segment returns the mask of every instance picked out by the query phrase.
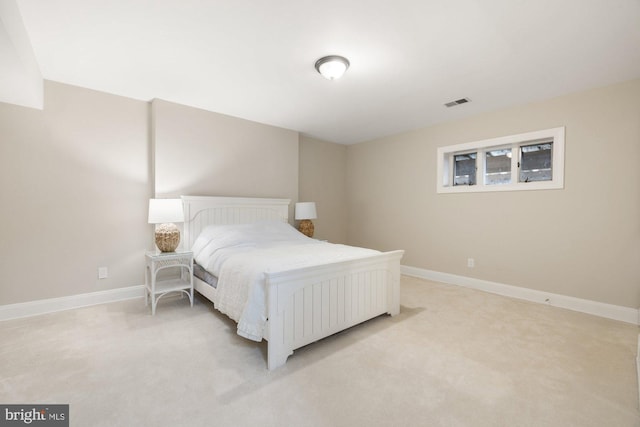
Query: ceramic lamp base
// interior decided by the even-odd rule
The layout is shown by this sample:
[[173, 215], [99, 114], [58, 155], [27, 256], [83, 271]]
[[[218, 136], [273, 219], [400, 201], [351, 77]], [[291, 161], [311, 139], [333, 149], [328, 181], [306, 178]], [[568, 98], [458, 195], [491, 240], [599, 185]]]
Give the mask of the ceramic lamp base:
[[300, 232], [308, 237], [313, 237], [314, 231], [314, 226], [311, 220], [305, 219], [300, 221], [298, 228]]
[[172, 223], [165, 223], [157, 226], [155, 233], [155, 241], [156, 245], [161, 252], [174, 252], [177, 248], [179, 244], [180, 240], [180, 232], [176, 225]]

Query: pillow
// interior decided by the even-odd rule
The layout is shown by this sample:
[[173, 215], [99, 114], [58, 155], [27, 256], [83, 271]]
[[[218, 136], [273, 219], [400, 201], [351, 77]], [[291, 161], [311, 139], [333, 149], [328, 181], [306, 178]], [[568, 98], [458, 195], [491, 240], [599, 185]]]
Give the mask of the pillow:
[[233, 246], [247, 241], [242, 239], [243, 229], [247, 228], [248, 224], [241, 224], [239, 225], [211, 225], [204, 228], [192, 246], [192, 250], [194, 254], [194, 258], [210, 253], [216, 249], [222, 247]]
[[246, 237], [256, 243], [262, 243], [292, 241], [292, 242], [299, 241], [308, 240], [308, 237], [304, 235], [287, 223], [279, 221], [260, 221], [250, 225], [244, 232], [246, 233]]
[[299, 232], [289, 224], [281, 221], [260, 221], [250, 224], [211, 225], [204, 228], [192, 246], [192, 250], [194, 254], [194, 259], [199, 259], [204, 260], [211, 256], [215, 251], [222, 248], [243, 245], [251, 246], [266, 245], [275, 242], [292, 242], [309, 241], [308, 237]]

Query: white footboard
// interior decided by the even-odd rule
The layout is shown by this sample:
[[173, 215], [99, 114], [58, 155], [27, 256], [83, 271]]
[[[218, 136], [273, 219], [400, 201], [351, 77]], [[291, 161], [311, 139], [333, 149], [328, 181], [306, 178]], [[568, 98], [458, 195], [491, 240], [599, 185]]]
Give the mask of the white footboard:
[[272, 370], [283, 365], [294, 350], [382, 314], [387, 313], [393, 316], [399, 313], [400, 301], [400, 262], [404, 251], [393, 251], [370, 257], [327, 265], [306, 268], [267, 275], [267, 296], [268, 318], [266, 335], [268, 340], [268, 369]]

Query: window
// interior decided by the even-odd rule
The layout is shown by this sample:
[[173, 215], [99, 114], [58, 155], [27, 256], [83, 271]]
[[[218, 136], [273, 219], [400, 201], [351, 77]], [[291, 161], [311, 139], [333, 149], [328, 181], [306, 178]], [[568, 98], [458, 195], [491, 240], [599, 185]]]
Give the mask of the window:
[[459, 154], [454, 156], [454, 185], [475, 185], [476, 181], [476, 161], [477, 153], [470, 153], [466, 154]]
[[556, 189], [563, 188], [564, 166], [564, 127], [552, 129], [438, 148], [438, 174], [437, 189], [438, 193], [463, 192], [498, 191]]
[[530, 145], [520, 147], [520, 182], [547, 181], [552, 180], [552, 151], [553, 141], [549, 143]]
[[486, 150], [485, 169], [485, 185], [507, 184], [511, 183], [511, 171], [512, 149], [498, 149], [494, 150]]

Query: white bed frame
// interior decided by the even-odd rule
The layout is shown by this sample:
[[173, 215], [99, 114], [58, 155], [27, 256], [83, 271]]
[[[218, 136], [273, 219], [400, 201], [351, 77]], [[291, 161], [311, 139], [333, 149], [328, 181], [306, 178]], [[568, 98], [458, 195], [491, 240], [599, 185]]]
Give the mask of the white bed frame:
[[[365, 258], [293, 270], [267, 275], [266, 286], [268, 320], [265, 329], [265, 338], [268, 342], [267, 368], [271, 370], [283, 365], [294, 350], [385, 313], [397, 316], [400, 306], [400, 261], [405, 251], [398, 250], [379, 254]], [[184, 233], [184, 248], [191, 248], [202, 229], [211, 224], [239, 224], [265, 220], [275, 220], [288, 221], [290, 199], [275, 199], [187, 196], [182, 196], [185, 214]], [[195, 289], [213, 302], [216, 289], [194, 277]]]

